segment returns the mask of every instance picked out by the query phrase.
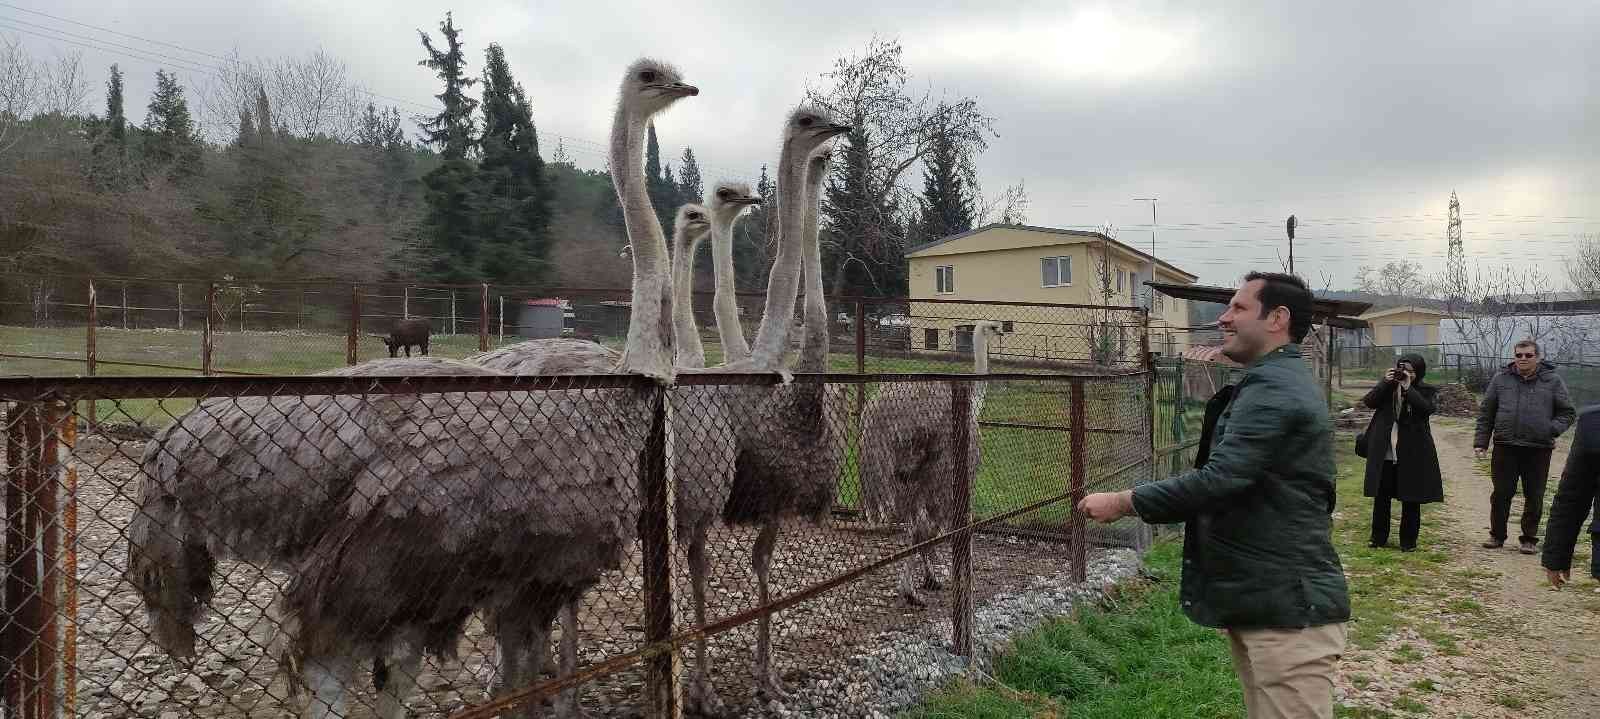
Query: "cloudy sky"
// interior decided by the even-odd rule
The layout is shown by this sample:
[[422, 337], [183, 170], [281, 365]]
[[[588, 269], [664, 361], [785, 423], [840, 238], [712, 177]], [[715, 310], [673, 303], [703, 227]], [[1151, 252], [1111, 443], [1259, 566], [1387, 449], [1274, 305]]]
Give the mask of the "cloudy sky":
[[1350, 287], [1358, 266], [1410, 258], [1435, 271], [1443, 265], [1445, 212], [1452, 188], [1461, 196], [1468, 256], [1488, 265], [1533, 264], [1563, 283], [1562, 257], [1573, 253], [1575, 235], [1600, 231], [1600, 2], [1084, 2], [972, 3], [932, 9], [923, 1], [557, 2], [421, 3], [413, 0], [267, 3], [88, 0], [0, 0], [0, 32], [19, 34], [38, 53], [81, 49], [99, 87], [111, 61], [128, 71], [129, 108], [145, 104], [157, 63], [172, 67], [191, 85], [211, 81], [202, 69], [235, 50], [247, 58], [301, 55], [322, 48], [348, 63], [352, 77], [407, 113], [422, 112], [438, 91], [430, 71], [419, 66], [418, 28], [435, 34], [445, 10], [453, 10], [477, 73], [486, 44], [499, 42], [532, 100], [541, 130], [568, 138], [567, 151], [582, 165], [599, 166], [619, 70], [641, 54], [669, 59], [703, 90], [657, 122], [667, 153], [692, 145], [710, 176], [749, 175], [774, 158], [780, 117], [837, 57], [863, 47], [874, 34], [901, 40], [916, 85], [978, 98], [1000, 132], [981, 162], [981, 178], [991, 195], [1022, 179], [1030, 192], [1030, 223], [1062, 227], [1116, 224], [1123, 240], [1147, 249], [1151, 241], [1150, 208], [1132, 197], [1159, 197], [1156, 254], [1214, 283], [1229, 284], [1246, 270], [1278, 265], [1285, 217], [1297, 214], [1296, 267], [1317, 284]]

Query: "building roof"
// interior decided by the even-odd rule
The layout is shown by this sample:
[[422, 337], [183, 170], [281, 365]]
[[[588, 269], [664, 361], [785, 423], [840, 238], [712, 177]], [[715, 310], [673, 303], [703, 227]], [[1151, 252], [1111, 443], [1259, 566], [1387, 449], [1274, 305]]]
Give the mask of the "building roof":
[[[1368, 327], [1368, 322], [1356, 316], [1371, 308], [1371, 303], [1315, 298], [1313, 302], [1313, 321], [1317, 324], [1326, 323], [1334, 327], [1353, 329]], [[1152, 282], [1148, 281], [1144, 283], [1165, 295], [1179, 299], [1222, 304], [1228, 304], [1236, 288]]]
[[1358, 318], [1369, 321], [1403, 313], [1412, 313], [1430, 315], [1442, 318], [1448, 317], [1449, 313], [1427, 307], [1411, 306], [1403, 306], [1368, 312], [1359, 316]]
[[[1129, 253], [1137, 256], [1146, 261], [1154, 261], [1160, 266], [1170, 271], [1192, 279], [1198, 279], [1198, 275], [1185, 271], [1170, 263], [1159, 259], [1097, 231], [1078, 230], [1024, 225], [1013, 225], [1002, 223], [992, 223], [974, 229], [909, 248], [903, 253], [908, 257], [921, 252], [993, 229], [999, 228], [1067, 236], [1086, 241], [1106, 241]], [[1065, 240], [1057, 244], [1071, 244]]]

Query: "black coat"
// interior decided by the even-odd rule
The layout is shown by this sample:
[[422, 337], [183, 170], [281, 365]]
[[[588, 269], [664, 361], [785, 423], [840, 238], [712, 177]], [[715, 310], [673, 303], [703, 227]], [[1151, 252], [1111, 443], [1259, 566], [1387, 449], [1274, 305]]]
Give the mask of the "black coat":
[[[1435, 409], [1437, 389], [1431, 385], [1416, 383], [1405, 394], [1399, 417], [1399, 445], [1397, 451], [1396, 498], [1405, 502], [1431, 503], [1443, 500], [1442, 477], [1429, 418]], [[1376, 411], [1367, 430], [1367, 450], [1364, 495], [1369, 498], [1378, 496], [1384, 463], [1389, 452], [1391, 431], [1396, 421], [1392, 399], [1399, 383], [1383, 380], [1363, 397], [1363, 404]]]
[[1546, 569], [1561, 571], [1569, 570], [1576, 541], [1592, 505], [1600, 502], [1600, 406], [1591, 405], [1578, 414], [1575, 424], [1574, 438], [1550, 509], [1541, 562]]

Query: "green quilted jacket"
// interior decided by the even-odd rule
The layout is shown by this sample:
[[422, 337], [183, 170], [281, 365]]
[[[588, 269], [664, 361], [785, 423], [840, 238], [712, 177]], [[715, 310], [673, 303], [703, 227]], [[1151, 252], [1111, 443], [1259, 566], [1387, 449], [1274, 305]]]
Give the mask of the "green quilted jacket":
[[1180, 598], [1184, 613], [1201, 626], [1237, 628], [1301, 628], [1349, 620], [1350, 608], [1345, 574], [1331, 539], [1331, 517], [1336, 497], [1332, 426], [1325, 400], [1296, 344], [1289, 344], [1265, 355], [1245, 369], [1227, 406], [1217, 419], [1205, 464], [1194, 471], [1135, 488], [1132, 501], [1138, 515], [1149, 523], [1186, 523]]

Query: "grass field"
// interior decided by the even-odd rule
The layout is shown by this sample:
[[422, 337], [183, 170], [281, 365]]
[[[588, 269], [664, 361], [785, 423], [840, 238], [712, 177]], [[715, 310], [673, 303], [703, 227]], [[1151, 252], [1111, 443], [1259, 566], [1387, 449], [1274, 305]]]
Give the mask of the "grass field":
[[[980, 431], [984, 459], [974, 491], [974, 516], [981, 519], [1064, 492], [1070, 486], [1070, 434], [1060, 430], [986, 426]], [[300, 375], [346, 365], [346, 336], [298, 331], [215, 333], [213, 363], [217, 371], [272, 375]], [[98, 376], [193, 376], [201, 363], [201, 331], [100, 329], [97, 333]], [[85, 329], [0, 326], [0, 353], [53, 357], [61, 360], [0, 358], [0, 375], [72, 376], [84, 373]], [[1069, 426], [1069, 389], [1061, 382], [991, 383], [982, 420], [1065, 429]], [[1143, 412], [1143, 383], [1139, 379], [1090, 383], [1087, 395], [1086, 427], [1135, 431]], [[101, 400], [95, 408], [99, 421], [161, 427], [194, 407], [195, 400], [181, 397], [168, 399]], [[867, 371], [881, 373], [971, 372], [971, 363], [940, 359], [868, 356]], [[1091, 478], [1139, 457], [1139, 449], [1111, 435], [1095, 434], [1088, 439]], [[461, 359], [478, 351], [477, 335], [434, 335], [431, 354]], [[857, 507], [856, 427], [850, 422], [848, 456], [841, 478], [840, 504]], [[1070, 509], [1062, 503], [1010, 520], [1012, 526], [1061, 527]], [[849, 351], [830, 354], [830, 371], [852, 373], [857, 370], [857, 358]], [[386, 349], [377, 337], [363, 337], [358, 356], [363, 360], [386, 356]], [[1170, 434], [1170, 408], [1163, 405], [1156, 443], [1164, 446]], [[721, 361], [720, 345], [707, 337], [706, 348], [708, 365]], [[1188, 412], [1189, 437], [1198, 431], [1200, 413]], [[195, 369], [166, 369], [117, 365], [117, 361]], [[1040, 371], [995, 362], [993, 371]], [[1101, 478], [1102, 483], [1128, 483], [1133, 477]], [[878, 389], [870, 385], [864, 392], [869, 399]], [[609, 338], [607, 345], [619, 346], [622, 338]]]
[[[1019, 719], [1037, 717], [1176, 719], [1180, 718], [1229, 719], [1245, 717], [1241, 691], [1232, 670], [1226, 640], [1218, 632], [1195, 625], [1182, 615], [1177, 598], [1181, 541], [1161, 540], [1145, 556], [1145, 567], [1155, 580], [1131, 585], [1113, 605], [1086, 609], [1075, 617], [1065, 617], [1016, 640], [1008, 653], [996, 660], [993, 683], [979, 684], [964, 680], [949, 685], [916, 708], [902, 714], [903, 719]], [[1352, 614], [1360, 620], [1349, 624], [1351, 648], [1371, 648], [1401, 628], [1413, 629], [1448, 653], [1459, 630], [1413, 611], [1420, 596], [1448, 590], [1447, 557], [1438, 550], [1438, 513], [1424, 512], [1419, 552], [1407, 553], [1367, 547], [1368, 527], [1362, 488], [1365, 461], [1346, 451], [1338, 454], [1338, 505], [1344, 510], [1335, 515], [1333, 539], [1349, 579]], [[1369, 716], [1363, 712], [1338, 707], [1340, 717]], [[1352, 435], [1340, 432], [1337, 440], [1348, 443]]]

